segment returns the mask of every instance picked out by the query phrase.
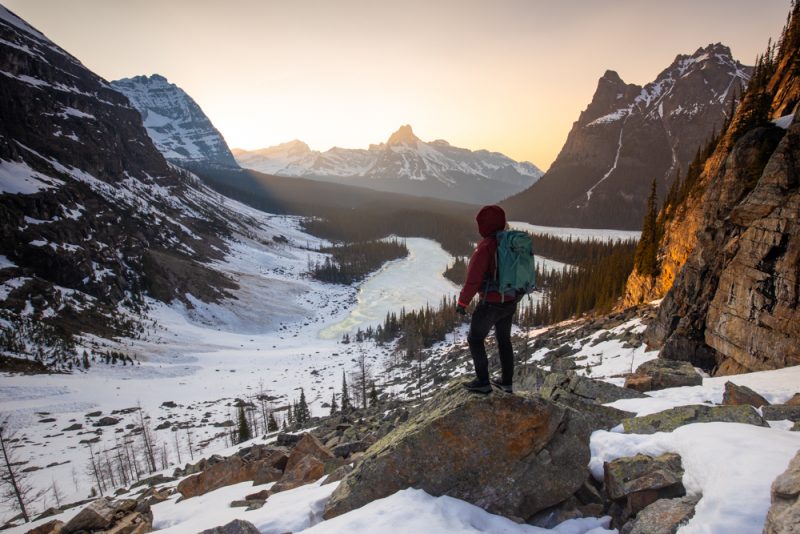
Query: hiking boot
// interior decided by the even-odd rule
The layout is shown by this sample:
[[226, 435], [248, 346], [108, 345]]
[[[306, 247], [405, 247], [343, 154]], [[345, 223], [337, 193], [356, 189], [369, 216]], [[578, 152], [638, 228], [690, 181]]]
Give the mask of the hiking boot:
[[490, 381], [491, 385], [496, 387], [502, 390], [507, 393], [513, 393], [513, 386], [511, 383], [505, 384], [500, 380], [493, 377]]
[[492, 389], [491, 384], [486, 382], [481, 381], [477, 379], [475, 379], [470, 382], [463, 384], [464, 388], [471, 392], [486, 394], [491, 393]]

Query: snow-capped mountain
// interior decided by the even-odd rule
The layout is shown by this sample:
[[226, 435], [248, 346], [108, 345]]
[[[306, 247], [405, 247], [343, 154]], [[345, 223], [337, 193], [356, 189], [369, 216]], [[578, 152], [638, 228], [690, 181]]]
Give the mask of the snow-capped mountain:
[[558, 157], [546, 174], [533, 187], [508, 200], [506, 205], [516, 217], [538, 224], [603, 228], [639, 228], [643, 219], [645, 204], [652, 180], [656, 180], [660, 199], [678, 174], [685, 176], [687, 168], [699, 147], [716, 131], [720, 130], [732, 107], [732, 100], [738, 100], [749, 79], [751, 69], [734, 60], [728, 47], [718, 43], [699, 49], [692, 55], [680, 55], [652, 82], [643, 87], [623, 82], [617, 73], [609, 70], [600, 79], [592, 101], [574, 125]]
[[241, 166], [269, 174], [309, 178], [344, 183], [388, 191], [476, 203], [496, 202], [532, 185], [543, 173], [530, 162], [518, 162], [500, 153], [483, 150], [473, 151], [453, 146], [443, 140], [425, 142], [416, 137], [410, 125], [403, 125], [384, 143], [372, 145], [367, 149], [347, 149], [335, 147], [325, 152], [313, 151], [303, 142], [296, 140], [276, 146], [254, 151], [234, 150], [234, 156]]
[[170, 161], [177, 164], [207, 164], [226, 167], [236, 167], [236, 163], [224, 139], [195, 101], [182, 89], [158, 74], [150, 76], [139, 76], [112, 81], [111, 86], [128, 97], [134, 107], [140, 112], [147, 132], [160, 152]]

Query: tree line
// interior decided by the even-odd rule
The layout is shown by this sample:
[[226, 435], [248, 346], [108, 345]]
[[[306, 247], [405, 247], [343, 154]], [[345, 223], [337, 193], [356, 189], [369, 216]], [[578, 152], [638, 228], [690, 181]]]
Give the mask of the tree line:
[[313, 277], [324, 282], [343, 284], [351, 284], [361, 280], [386, 262], [408, 256], [408, 249], [404, 243], [397, 239], [348, 243], [321, 248], [320, 252], [331, 254], [322, 262], [309, 262], [308, 270]]

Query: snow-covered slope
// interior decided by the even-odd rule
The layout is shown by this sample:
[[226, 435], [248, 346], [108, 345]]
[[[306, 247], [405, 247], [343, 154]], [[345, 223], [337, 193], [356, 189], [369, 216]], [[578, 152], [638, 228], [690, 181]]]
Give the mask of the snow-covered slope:
[[252, 220], [231, 212], [191, 174], [167, 162], [148, 137], [140, 115], [123, 96], [77, 60], [6, 9], [0, 7], [0, 95], [0, 155], [0, 257], [0, 350], [31, 355], [36, 351], [40, 358], [69, 368], [80, 361], [71, 336], [88, 332], [107, 337], [122, 333], [132, 334], [138, 329], [136, 317], [143, 313], [145, 296], [167, 302], [190, 295], [205, 302], [222, 300], [236, 284], [207, 265], [224, 257], [229, 237], [246, 231]]
[[296, 140], [273, 147], [254, 151], [234, 150], [236, 159], [241, 166], [265, 173], [336, 181], [389, 191], [480, 203], [497, 201], [532, 185], [543, 173], [530, 162], [517, 162], [502, 154], [483, 150], [473, 151], [452, 146], [444, 140], [425, 142], [416, 137], [410, 126], [406, 125], [391, 135], [386, 143], [372, 145], [367, 149], [345, 149], [336, 147], [324, 152], [312, 151], [305, 143]]
[[157, 148], [168, 160], [180, 165], [185, 163], [208, 164], [226, 167], [236, 167], [236, 163], [224, 139], [195, 101], [182, 89], [158, 74], [150, 76], [139, 76], [117, 80], [110, 83], [112, 87], [126, 96], [140, 113], [147, 131]]

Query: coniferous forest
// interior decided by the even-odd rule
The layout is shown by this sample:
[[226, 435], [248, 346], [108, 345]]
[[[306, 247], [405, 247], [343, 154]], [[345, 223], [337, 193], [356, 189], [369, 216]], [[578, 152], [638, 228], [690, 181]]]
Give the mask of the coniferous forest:
[[398, 239], [350, 243], [323, 248], [319, 251], [331, 254], [323, 262], [310, 264], [309, 269], [313, 277], [324, 282], [343, 284], [349, 284], [359, 281], [388, 261], [405, 257], [409, 253], [406, 245]]

